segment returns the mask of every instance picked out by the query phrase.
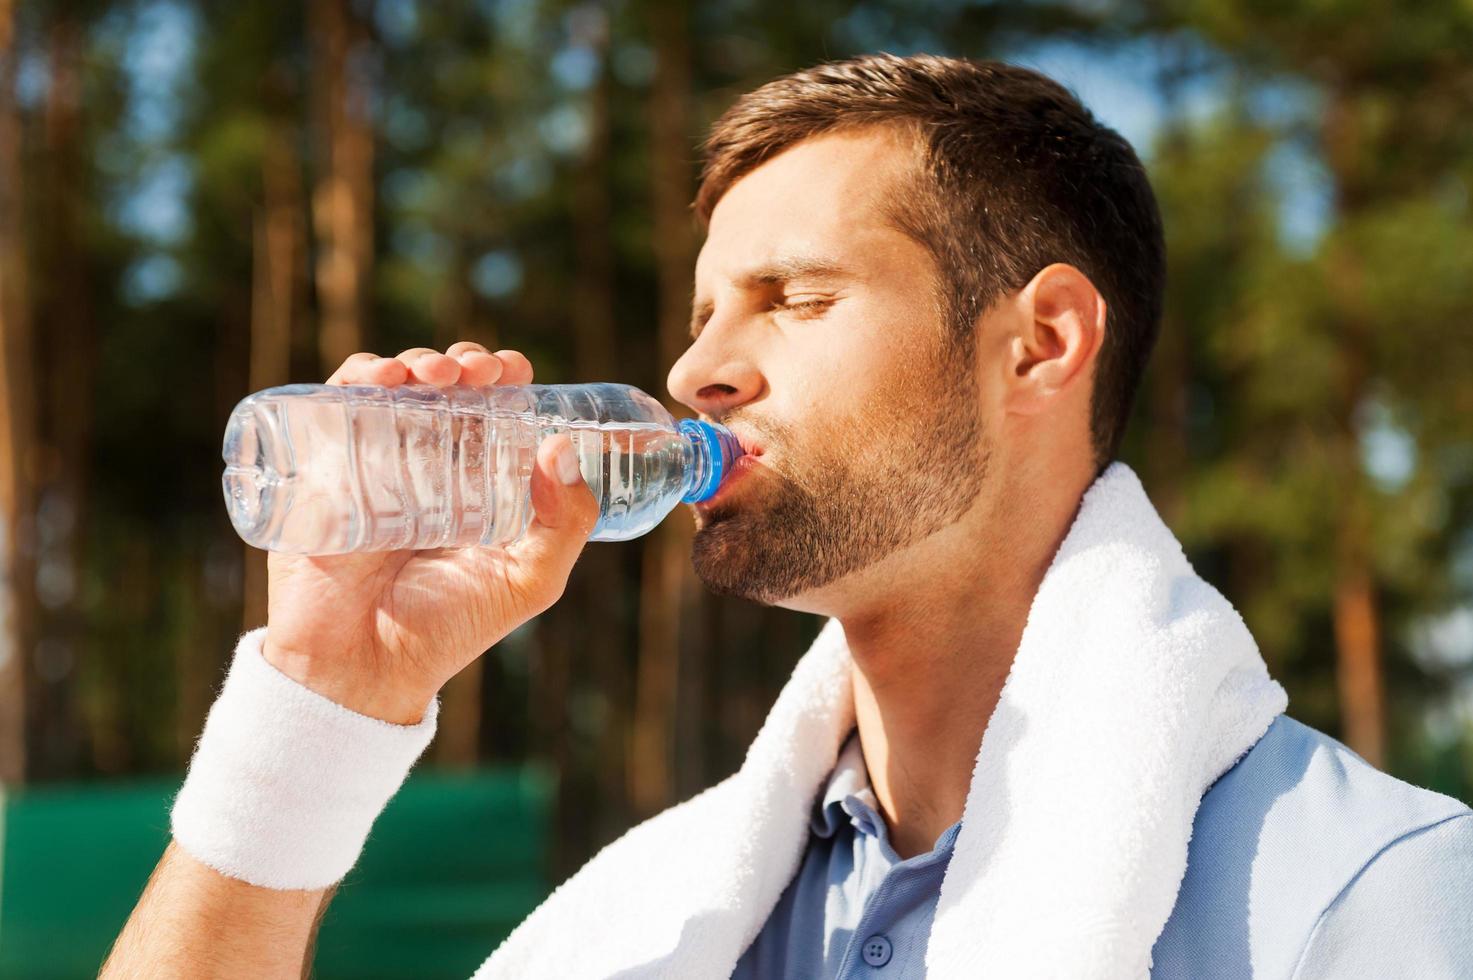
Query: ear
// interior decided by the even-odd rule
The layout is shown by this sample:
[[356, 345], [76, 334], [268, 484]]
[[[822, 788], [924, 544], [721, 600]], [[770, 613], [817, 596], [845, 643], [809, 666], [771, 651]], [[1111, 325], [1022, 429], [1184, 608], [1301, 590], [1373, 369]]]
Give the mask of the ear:
[[1034, 414], [1057, 402], [1057, 396], [1074, 390], [1088, 395], [1091, 367], [1103, 342], [1106, 325], [1106, 303], [1092, 282], [1077, 267], [1057, 262], [1043, 269], [1014, 297], [1016, 333], [1009, 340], [1006, 402], [1008, 410], [1024, 414]]

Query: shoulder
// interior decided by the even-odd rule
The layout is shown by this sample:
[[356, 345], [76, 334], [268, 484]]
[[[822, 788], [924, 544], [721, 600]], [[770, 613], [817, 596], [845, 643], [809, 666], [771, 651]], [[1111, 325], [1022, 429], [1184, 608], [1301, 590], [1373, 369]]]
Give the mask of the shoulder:
[[1405, 834], [1376, 854], [1350, 881], [1319, 918], [1306, 943], [1294, 973], [1295, 980], [1319, 980], [1323, 978], [1374, 978], [1394, 976], [1459, 977], [1473, 976], [1473, 917], [1468, 910], [1473, 901], [1473, 813], [1464, 813]]
[[[1397, 879], [1416, 872], [1396, 859], [1384, 863], [1385, 874], [1362, 875], [1386, 856], [1422, 849], [1434, 851], [1449, 871], [1445, 887], [1461, 887], [1466, 897], [1473, 879], [1473, 811], [1455, 799], [1416, 787], [1378, 771], [1341, 743], [1286, 716], [1279, 717], [1255, 746], [1205, 794], [1195, 819], [1187, 869], [1173, 914], [1155, 947], [1156, 976], [1292, 976], [1312, 936], [1340, 897], [1382, 878]], [[1376, 904], [1375, 887], [1366, 887], [1367, 903]], [[1426, 896], [1436, 904], [1447, 905], [1442, 897]]]

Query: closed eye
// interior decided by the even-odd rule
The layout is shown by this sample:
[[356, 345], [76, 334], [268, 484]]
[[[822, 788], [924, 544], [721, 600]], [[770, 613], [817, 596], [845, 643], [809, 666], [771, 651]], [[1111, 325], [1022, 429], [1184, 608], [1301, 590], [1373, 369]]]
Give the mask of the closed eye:
[[775, 308], [788, 312], [792, 312], [804, 315], [814, 315], [822, 312], [834, 303], [834, 298], [811, 298], [809, 299], [795, 299], [779, 301]]

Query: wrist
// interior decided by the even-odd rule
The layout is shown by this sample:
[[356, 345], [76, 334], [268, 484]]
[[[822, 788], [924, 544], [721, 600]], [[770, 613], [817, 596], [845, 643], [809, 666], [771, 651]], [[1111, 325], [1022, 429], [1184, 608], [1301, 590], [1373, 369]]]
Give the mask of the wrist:
[[354, 865], [373, 823], [434, 734], [438, 703], [432, 700], [417, 725], [401, 726], [356, 712], [295, 681], [266, 661], [261, 652], [265, 629], [243, 635], [221, 693], [211, 709], [185, 781], [175, 801], [171, 820], [175, 841], [194, 858], [228, 876], [271, 889], [320, 889], [336, 883]]
[[434, 691], [419, 691], [365, 676], [362, 672], [345, 669], [340, 659], [307, 653], [273, 642], [268, 626], [260, 652], [265, 661], [292, 681], [353, 712], [396, 725], [411, 726], [419, 724], [435, 695]]

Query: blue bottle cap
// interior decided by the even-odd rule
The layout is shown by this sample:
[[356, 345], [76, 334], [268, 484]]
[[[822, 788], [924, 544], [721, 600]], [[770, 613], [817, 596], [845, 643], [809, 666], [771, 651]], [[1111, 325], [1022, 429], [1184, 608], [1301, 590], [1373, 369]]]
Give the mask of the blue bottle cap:
[[697, 454], [698, 483], [681, 498], [683, 503], [699, 503], [714, 495], [735, 459], [741, 455], [741, 449], [734, 434], [724, 426], [702, 420], [682, 419], [678, 424], [678, 430], [690, 440]]

